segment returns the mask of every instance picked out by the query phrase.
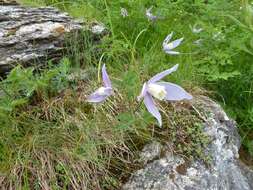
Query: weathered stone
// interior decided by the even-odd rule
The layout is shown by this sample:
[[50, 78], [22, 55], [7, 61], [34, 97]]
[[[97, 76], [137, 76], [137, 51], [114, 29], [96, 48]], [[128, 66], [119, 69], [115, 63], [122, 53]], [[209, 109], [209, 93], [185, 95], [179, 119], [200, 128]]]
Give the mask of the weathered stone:
[[190, 163], [186, 162], [182, 157], [174, 155], [171, 152], [167, 151], [163, 157], [159, 159], [159, 158], [145, 165], [143, 169], [136, 171], [129, 180], [123, 187], [123, 190], [253, 190], [253, 171], [238, 160], [238, 151], [240, 147], [240, 138], [238, 134], [235, 122], [228, 118], [226, 114], [219, 105], [208, 98], [204, 97], [196, 97], [192, 103], [194, 107], [199, 109], [198, 114], [201, 114], [202, 119], [205, 120], [204, 125], [204, 132], [212, 139], [210, 144], [206, 150], [211, 158], [210, 166], [208, 167], [201, 160], [196, 160]]
[[18, 3], [14, 0], [0, 0], [0, 5], [18, 5]]
[[144, 163], [145, 164], [155, 159], [159, 158], [160, 155], [162, 150], [162, 145], [158, 142], [153, 142], [149, 144], [145, 145], [140, 155], [140, 159], [139, 161]]
[[[14, 1], [7, 1], [10, 3], [1, 3], [5, 5], [0, 5], [0, 73], [6, 72], [19, 63], [25, 65], [36, 63], [42, 64], [49, 59], [59, 59], [62, 55], [62, 51], [64, 48], [64, 38], [65, 34], [80, 31], [82, 27], [80, 22], [74, 20], [65, 13], [62, 13], [56, 9], [51, 7], [35, 8], [30, 8], [14, 5]], [[8, 2], [6, 1], [0, 1], [1, 2]]]

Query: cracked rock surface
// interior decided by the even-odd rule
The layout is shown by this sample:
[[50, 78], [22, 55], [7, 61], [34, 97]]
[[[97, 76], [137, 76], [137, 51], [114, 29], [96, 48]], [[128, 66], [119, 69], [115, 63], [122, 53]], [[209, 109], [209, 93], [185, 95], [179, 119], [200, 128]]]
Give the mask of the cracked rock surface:
[[[202, 161], [196, 160], [188, 164], [182, 157], [174, 155], [168, 150], [163, 157], [160, 157], [158, 149], [153, 147], [161, 147], [155, 142], [147, 145], [141, 154], [141, 158], [144, 160], [146, 154], [148, 161], [151, 156], [156, 159], [149, 163], [145, 162], [144, 168], [137, 171], [133, 174], [127, 183], [123, 186], [122, 190], [253, 190], [253, 171], [238, 160], [239, 156], [238, 151], [240, 147], [240, 138], [237, 132], [236, 123], [228, 117], [219, 105], [208, 98], [203, 96], [195, 98], [192, 103], [196, 107], [202, 107], [200, 114], [205, 118], [204, 127], [204, 132], [211, 138], [211, 142], [206, 150], [211, 157], [210, 167], [209, 165], [208, 169]], [[149, 152], [153, 149], [153, 153]]]
[[20, 6], [14, 0], [0, 0], [0, 73], [4, 73], [10, 70], [14, 66], [18, 64], [29, 65], [34, 63], [37, 64], [42, 64], [46, 62], [46, 60], [53, 59], [59, 59], [62, 55], [62, 51], [64, 48], [64, 35], [68, 33], [73, 33], [82, 29], [81, 23], [72, 19], [67, 13], [63, 13], [56, 9], [51, 7], [32, 8]]

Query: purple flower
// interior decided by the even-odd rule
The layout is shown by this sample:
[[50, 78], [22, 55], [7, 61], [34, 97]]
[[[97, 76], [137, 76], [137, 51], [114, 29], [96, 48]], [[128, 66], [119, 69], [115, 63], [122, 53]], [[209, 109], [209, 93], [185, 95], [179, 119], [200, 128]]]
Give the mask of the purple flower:
[[102, 68], [102, 74], [103, 86], [97, 89], [95, 92], [88, 96], [87, 100], [88, 102], [97, 103], [103, 102], [105, 99], [113, 94], [113, 89], [111, 83], [111, 82], [107, 73], [106, 70], [105, 63]]
[[183, 40], [185, 38], [182, 38], [175, 40], [171, 42], [170, 41], [173, 35], [173, 32], [171, 32], [165, 39], [163, 42], [163, 49], [165, 52], [165, 53], [173, 55], [176, 55], [181, 54], [179, 52], [175, 51], [173, 51], [173, 49], [179, 46]]
[[154, 21], [158, 19], [159, 18], [151, 13], [153, 12], [151, 12], [153, 8], [153, 6], [152, 6], [148, 9], [146, 9], [146, 17], [147, 17], [149, 21]]
[[196, 24], [192, 27], [190, 24], [190, 27], [193, 33], [197, 34], [203, 31], [203, 28], [202, 28]]
[[138, 97], [138, 101], [139, 101], [143, 98], [144, 99], [144, 103], [147, 109], [157, 120], [159, 124], [159, 126], [162, 126], [162, 122], [161, 115], [155, 102], [153, 98], [153, 97], [159, 99], [159, 100], [180, 101], [184, 99], [190, 100], [193, 97], [188, 93], [181, 87], [175, 84], [167, 82], [161, 82], [160, 80], [171, 73], [176, 71], [178, 67], [178, 64], [171, 68], [160, 73], [151, 78], [150, 80], [144, 83], [141, 93]]

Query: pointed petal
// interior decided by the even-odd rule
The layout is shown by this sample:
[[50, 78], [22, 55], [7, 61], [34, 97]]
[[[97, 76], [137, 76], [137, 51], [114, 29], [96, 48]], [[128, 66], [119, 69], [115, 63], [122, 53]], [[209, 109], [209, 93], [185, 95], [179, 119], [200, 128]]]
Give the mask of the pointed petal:
[[[111, 88], [100, 87], [99, 89], [98, 89], [93, 93], [87, 97], [87, 100], [88, 102], [97, 103], [104, 101], [108, 96], [112, 95], [113, 91]], [[103, 88], [103, 90], [101, 93], [101, 89]]]
[[163, 42], [163, 47], [164, 47], [168, 44], [172, 37], [174, 33], [175, 32], [172, 32], [168, 35], [167, 36]]
[[146, 95], [147, 91], [147, 83], [144, 83], [142, 89], [141, 93], [140, 94], [137, 98], [138, 102], [139, 101]]
[[168, 44], [168, 47], [170, 47], [170, 49], [173, 49], [177, 47], [181, 44], [184, 39], [185, 38], [181, 38], [176, 40], [175, 40]]
[[197, 34], [203, 31], [203, 29], [201, 28], [193, 28], [192, 32]]
[[164, 50], [165, 52], [166, 53], [172, 55], [179, 55], [180, 53], [180, 52], [168, 50]]
[[91, 95], [87, 97], [87, 102], [94, 103], [99, 103], [104, 101], [108, 96], [104, 95], [100, 95], [93, 93], [95, 94], [91, 94]]
[[149, 9], [146, 9], [146, 17], [147, 17], [149, 21], [155, 21], [157, 18], [157, 16], [153, 15], [151, 11], [152, 11], [153, 7], [152, 5]]
[[152, 15], [151, 10], [152, 12], [153, 6], [149, 7], [151, 8], [146, 9], [146, 13], [147, 17], [148, 15]]
[[102, 68], [102, 76], [103, 82], [105, 87], [112, 87], [111, 82], [107, 73], [105, 63]]
[[172, 101], [176, 101], [185, 100], [183, 99], [189, 100], [193, 98], [192, 95], [191, 95], [188, 93], [181, 87], [175, 84], [167, 82], [157, 82], [156, 84], [160, 85], [165, 87], [167, 94], [165, 99], [168, 100]]
[[171, 74], [171, 73], [176, 71], [179, 65], [177, 63], [176, 65], [169, 69], [157, 74], [151, 78], [148, 82], [148, 83], [152, 83], [156, 82], [160, 80], [166, 76], [170, 74]]
[[144, 98], [144, 103], [146, 107], [149, 112], [150, 113], [156, 118], [158, 122], [160, 127], [162, 126], [162, 122], [161, 115], [159, 112], [158, 108], [157, 108], [153, 99], [151, 95], [147, 94], [146, 95]]

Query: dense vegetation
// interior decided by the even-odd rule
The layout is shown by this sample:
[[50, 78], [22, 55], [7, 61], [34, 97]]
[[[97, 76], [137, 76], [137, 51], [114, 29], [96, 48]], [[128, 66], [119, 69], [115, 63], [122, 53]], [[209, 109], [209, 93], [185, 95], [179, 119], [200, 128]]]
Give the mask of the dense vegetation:
[[[165, 119], [162, 129], [157, 126], [157, 122], [149, 115], [144, 106], [140, 106], [136, 101], [136, 97], [140, 92], [143, 82], [155, 74], [169, 68], [178, 62], [179, 70], [166, 78], [181, 85], [194, 95], [207, 94], [220, 102], [228, 112], [238, 123], [243, 145], [248, 154], [253, 156], [253, 97], [252, 92], [253, 64], [253, 7], [250, 1], [226, 0], [139, 0], [135, 1], [119, 0], [115, 1], [101, 0], [74, 0], [70, 1], [56, 0], [26, 0], [22, 3], [30, 5], [50, 5], [58, 7], [63, 10], [80, 19], [84, 19], [88, 24], [96, 20], [104, 23], [111, 33], [104, 36], [99, 44], [93, 42], [88, 31], [84, 31], [78, 39], [70, 39], [69, 47], [66, 56], [57, 67], [49, 63], [48, 67], [41, 70], [34, 68], [25, 69], [18, 66], [1, 82], [0, 115], [1, 132], [0, 137], [0, 166], [3, 176], [2, 185], [34, 189], [48, 186], [52, 189], [76, 188], [80, 185], [94, 188], [99, 186], [105, 189], [114, 189], [124, 180], [128, 173], [135, 169], [138, 165], [132, 161], [136, 158], [136, 152], [147, 142], [155, 139], [159, 141], [170, 140], [174, 143], [174, 151], [179, 154], [183, 154], [190, 158], [199, 157], [207, 162], [209, 158], [202, 154], [202, 149], [207, 145], [208, 140], [201, 132], [201, 123], [193, 111], [184, 108], [189, 106], [187, 102], [177, 105], [180, 109], [175, 109], [174, 105], [164, 103], [160, 104]], [[117, 89], [116, 94], [103, 104], [93, 105], [86, 102], [84, 98], [100, 85], [100, 80], [98, 66], [106, 62], [108, 72]], [[184, 42], [177, 48], [181, 55], [168, 55], [163, 52], [161, 45], [164, 39], [173, 30], [175, 34], [173, 38], [184, 37]], [[159, 17], [155, 22], [149, 21], [145, 14], [146, 9], [153, 6], [152, 13]], [[124, 7], [128, 12], [128, 17], [123, 17], [120, 11]], [[199, 28], [203, 28], [202, 32], [195, 32]]]

